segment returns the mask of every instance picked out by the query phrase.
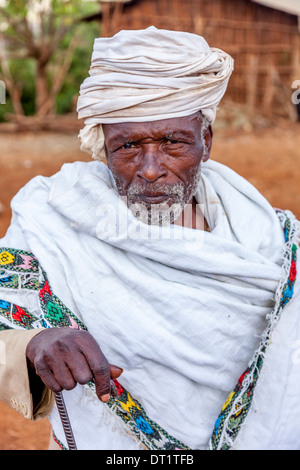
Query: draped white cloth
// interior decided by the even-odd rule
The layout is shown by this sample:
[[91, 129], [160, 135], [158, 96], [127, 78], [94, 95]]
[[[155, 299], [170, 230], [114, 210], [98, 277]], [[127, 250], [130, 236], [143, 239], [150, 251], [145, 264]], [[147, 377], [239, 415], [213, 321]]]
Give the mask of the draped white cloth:
[[101, 124], [110, 123], [152, 121], [190, 115], [200, 110], [210, 123], [214, 121], [218, 105], [225, 93], [230, 76], [233, 70], [233, 59], [225, 52], [216, 48], [210, 48], [203, 37], [187, 32], [161, 30], [153, 26], [143, 30], [121, 31], [111, 38], [99, 38], [95, 40], [89, 77], [81, 85], [77, 108], [79, 117], [84, 119], [85, 126], [79, 134], [82, 144], [81, 148], [97, 159], [105, 159], [104, 137]]
[[[282, 275], [283, 231], [271, 206], [248, 182], [226, 167], [213, 161], [203, 163], [203, 173], [197, 195], [198, 202], [202, 204], [211, 232], [203, 232], [177, 226], [165, 227], [151, 227], [147, 237], [144, 229], [148, 227], [137, 220], [119, 199], [109, 169], [100, 162], [66, 164], [59, 173], [50, 178], [37, 177], [25, 186], [12, 202], [13, 220], [5, 238], [0, 241], [1, 246], [29, 250], [34, 253], [47, 274], [54, 293], [81, 319], [98, 342], [109, 361], [125, 369], [119, 381], [144, 407], [149, 417], [172, 435], [194, 449], [206, 449], [216, 419], [224, 402], [251, 358], [266, 324], [266, 317], [274, 307], [274, 294]], [[293, 348], [300, 337], [299, 312], [299, 280], [294, 297], [285, 309], [265, 360], [264, 373], [259, 383], [252, 407], [233, 448], [300, 449], [300, 366]], [[139, 445], [131, 435], [125, 432], [123, 424], [94, 395], [78, 384], [75, 390], [63, 393], [79, 449], [138, 449]], [[1, 292], [1, 298], [27, 308], [31, 305], [32, 295], [15, 292]], [[67, 445], [56, 408], [49, 417], [56, 436]]]

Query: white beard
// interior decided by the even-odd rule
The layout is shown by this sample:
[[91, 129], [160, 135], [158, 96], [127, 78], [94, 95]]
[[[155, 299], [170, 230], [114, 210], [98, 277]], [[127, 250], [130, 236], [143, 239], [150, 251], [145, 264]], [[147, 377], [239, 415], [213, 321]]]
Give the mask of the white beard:
[[[162, 203], [154, 204], [148, 204], [136, 202], [138, 195], [144, 192], [145, 186], [137, 183], [130, 186], [127, 193], [128, 207], [137, 219], [142, 222], [149, 225], [157, 225], [164, 226], [172, 224], [182, 213], [186, 206], [195, 194], [197, 190], [201, 176], [201, 161], [197, 169], [197, 170], [187, 186], [185, 186], [181, 183], [177, 183], [173, 185], [160, 185], [162, 184], [153, 185], [152, 189], [160, 192], [163, 188], [163, 192], [170, 196], [168, 200]], [[170, 199], [174, 201], [170, 206], [168, 202]]]

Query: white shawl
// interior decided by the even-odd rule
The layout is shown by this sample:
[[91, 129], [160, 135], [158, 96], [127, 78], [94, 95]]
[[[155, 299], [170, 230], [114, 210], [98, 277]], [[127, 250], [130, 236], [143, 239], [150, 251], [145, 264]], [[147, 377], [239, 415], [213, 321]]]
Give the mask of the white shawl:
[[[196, 199], [202, 205], [210, 228], [210, 233], [174, 226], [153, 228], [155, 234], [145, 238], [144, 227], [119, 201], [110, 172], [104, 164], [98, 162], [66, 164], [58, 174], [50, 178], [36, 177], [12, 201], [13, 221], [0, 245], [32, 251], [46, 272], [54, 292], [84, 323], [99, 343], [108, 360], [124, 369], [120, 382], [143, 406], [148, 416], [172, 435], [193, 449], [206, 449], [216, 420], [223, 404], [253, 355], [274, 305], [276, 288], [283, 276], [282, 259], [284, 244], [283, 232], [273, 208], [248, 182], [226, 167], [211, 160], [203, 164], [203, 173]], [[293, 348], [300, 335], [299, 314], [299, 281], [294, 297], [285, 309], [267, 356], [263, 379], [259, 382], [249, 414], [233, 448], [300, 448], [300, 368], [296, 361]], [[92, 392], [79, 385], [72, 391], [64, 394], [79, 449], [138, 449], [139, 445], [122, 424]], [[103, 209], [111, 204], [128, 217], [128, 226], [116, 218], [117, 231], [107, 231]], [[33, 298], [17, 292], [0, 292], [0, 298], [28, 308]], [[56, 437], [66, 444], [56, 407], [50, 417]]]

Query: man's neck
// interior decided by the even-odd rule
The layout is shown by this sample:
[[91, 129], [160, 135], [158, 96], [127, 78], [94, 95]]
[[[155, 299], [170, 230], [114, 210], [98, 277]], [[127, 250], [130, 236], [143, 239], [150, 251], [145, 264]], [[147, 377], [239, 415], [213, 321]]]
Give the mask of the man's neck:
[[189, 204], [185, 208], [177, 219], [173, 222], [174, 224], [188, 228], [210, 231], [208, 224], [205, 218], [196, 202], [195, 198], [192, 198]]

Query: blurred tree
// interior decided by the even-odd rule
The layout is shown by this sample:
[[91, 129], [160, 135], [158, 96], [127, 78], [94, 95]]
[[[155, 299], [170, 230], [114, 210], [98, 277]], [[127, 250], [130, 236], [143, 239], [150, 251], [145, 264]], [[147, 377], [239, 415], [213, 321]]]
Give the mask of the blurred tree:
[[[4, 81], [12, 103], [12, 107], [16, 117], [34, 113], [37, 117], [44, 117], [56, 113], [56, 98], [61, 91], [71, 67], [75, 52], [78, 47], [82, 49], [83, 45], [86, 41], [86, 31], [87, 25], [80, 21], [84, 16], [92, 14], [99, 10], [99, 1], [79, 0], [2, 0], [0, 4], [0, 79]], [[34, 83], [35, 107], [28, 112], [25, 108], [24, 94], [32, 85], [25, 84], [21, 77], [24, 67], [33, 78]]]

